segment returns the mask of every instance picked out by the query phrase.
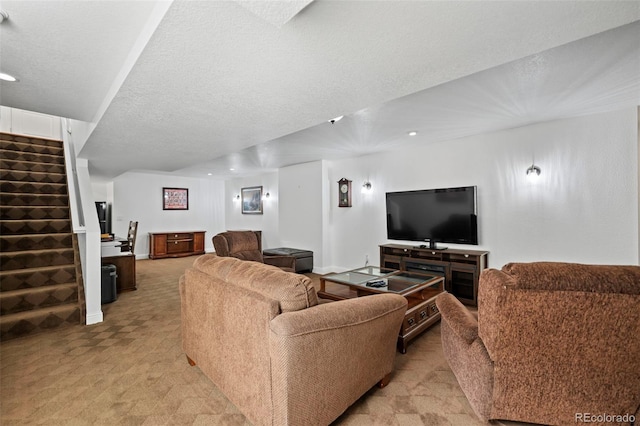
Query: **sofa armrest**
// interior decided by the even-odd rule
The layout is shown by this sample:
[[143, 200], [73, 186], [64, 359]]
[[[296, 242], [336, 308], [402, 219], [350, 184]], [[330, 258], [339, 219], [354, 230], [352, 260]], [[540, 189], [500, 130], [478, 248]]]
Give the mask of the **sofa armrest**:
[[296, 258], [292, 256], [267, 255], [263, 255], [264, 263], [282, 268], [290, 268], [295, 271], [295, 264]]
[[396, 331], [400, 330], [401, 322], [407, 307], [407, 298], [393, 294], [385, 294], [351, 299], [325, 304], [322, 309], [319, 305], [307, 309], [283, 314], [271, 321], [270, 326], [272, 336], [280, 336], [287, 337], [315, 333], [323, 330], [328, 331], [350, 326], [357, 326], [391, 314], [397, 311], [403, 311]]
[[402, 296], [391, 294], [382, 294], [317, 305], [303, 310], [281, 314], [270, 322], [270, 348], [272, 363], [272, 388], [278, 390], [274, 394], [274, 424], [329, 424], [372, 387], [393, 370], [398, 335], [407, 307], [407, 300]]
[[470, 344], [478, 338], [478, 325], [477, 318], [458, 300], [451, 293], [441, 293], [436, 299], [436, 304], [441, 314], [442, 321], [446, 321], [455, 334], [469, 344]]

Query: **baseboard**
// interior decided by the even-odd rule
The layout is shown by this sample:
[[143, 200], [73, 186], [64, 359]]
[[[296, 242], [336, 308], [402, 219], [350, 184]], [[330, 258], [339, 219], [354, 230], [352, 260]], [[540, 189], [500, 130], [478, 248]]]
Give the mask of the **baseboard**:
[[315, 267], [315, 265], [312, 271], [313, 273], [323, 275], [334, 271], [335, 270], [331, 268], [333, 267]]
[[98, 312], [100, 313], [88, 314], [86, 316], [86, 325], [90, 325], [100, 323], [104, 320], [102, 311]]
[[315, 267], [313, 268], [313, 272], [318, 274], [339, 273], [355, 269], [357, 269], [360, 267], [365, 267], [363, 266], [359, 266], [348, 268], [350, 267], [334, 266], [329, 266], [327, 267]]

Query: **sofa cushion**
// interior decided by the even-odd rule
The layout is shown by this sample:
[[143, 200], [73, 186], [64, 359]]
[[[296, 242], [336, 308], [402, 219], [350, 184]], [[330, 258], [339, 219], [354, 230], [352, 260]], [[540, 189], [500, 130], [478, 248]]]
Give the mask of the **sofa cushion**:
[[517, 288], [539, 290], [564, 291], [581, 291], [599, 293], [618, 293], [635, 295], [640, 294], [640, 266], [602, 265], [590, 265], [556, 262], [534, 262], [532, 263], [509, 263], [502, 268], [503, 272], [515, 278]]
[[213, 254], [208, 254], [195, 259], [194, 268], [223, 281], [249, 289], [269, 298], [279, 302], [281, 312], [288, 312], [301, 310], [319, 304], [316, 291], [310, 279], [306, 276], [284, 271], [276, 267], [256, 262], [241, 260], [229, 257], [219, 257]]

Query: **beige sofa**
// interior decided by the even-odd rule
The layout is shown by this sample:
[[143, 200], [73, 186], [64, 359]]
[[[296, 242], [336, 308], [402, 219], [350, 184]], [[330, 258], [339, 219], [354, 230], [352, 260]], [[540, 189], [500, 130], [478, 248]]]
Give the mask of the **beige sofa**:
[[[500, 270], [485, 270], [480, 276], [477, 318], [450, 294], [440, 295], [436, 301], [442, 316], [441, 331], [444, 354], [473, 409], [481, 419], [502, 419], [556, 425], [596, 422], [591, 424], [629, 424], [632, 415], [638, 416], [640, 401], [640, 266], [608, 266], [545, 262], [508, 264]], [[600, 414], [605, 422], [598, 422]]]
[[259, 425], [328, 425], [368, 390], [384, 379], [388, 380], [393, 367], [398, 334], [407, 306], [406, 298], [396, 295], [377, 295], [319, 305], [315, 289], [308, 277], [283, 271], [273, 266], [233, 258], [204, 255], [196, 260], [180, 280], [183, 349], [192, 365], [197, 365], [252, 423]]

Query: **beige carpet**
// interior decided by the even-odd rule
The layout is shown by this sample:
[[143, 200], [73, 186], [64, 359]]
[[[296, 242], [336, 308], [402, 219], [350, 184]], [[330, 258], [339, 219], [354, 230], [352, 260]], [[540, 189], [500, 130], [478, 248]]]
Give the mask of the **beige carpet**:
[[[116, 302], [103, 306], [104, 323], [90, 326], [77, 326], [45, 334], [20, 338], [3, 343], [0, 349], [0, 422], [3, 426], [44, 424], [49, 425], [242, 425], [249, 424], [244, 417], [196, 367], [190, 367], [181, 349], [180, 330], [180, 307], [177, 283], [179, 277], [195, 258], [144, 260], [137, 262], [137, 291], [120, 294]], [[411, 343], [406, 355], [397, 354], [395, 376], [385, 389], [373, 388], [336, 421], [336, 425], [480, 425], [442, 355], [438, 324]]]

